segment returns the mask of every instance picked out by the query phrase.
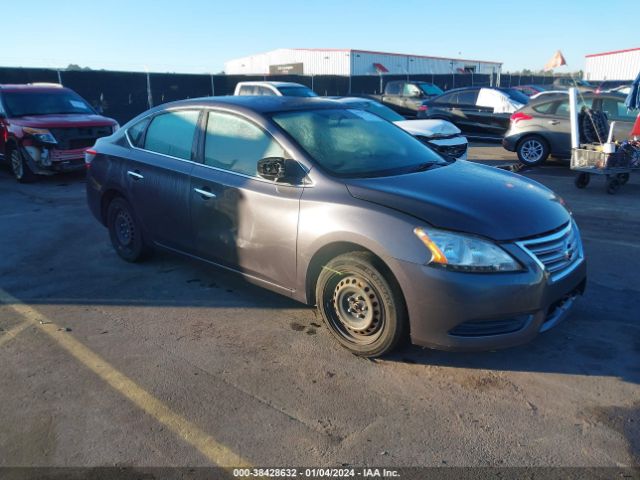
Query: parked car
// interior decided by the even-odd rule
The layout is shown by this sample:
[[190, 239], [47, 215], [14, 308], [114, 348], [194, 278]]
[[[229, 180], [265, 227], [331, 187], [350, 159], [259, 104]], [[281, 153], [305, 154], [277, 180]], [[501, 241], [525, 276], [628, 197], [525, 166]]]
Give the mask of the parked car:
[[621, 87], [629, 87], [631, 82], [630, 80], [606, 80], [599, 83], [595, 91], [598, 93], [616, 91]]
[[56, 84], [29, 84], [25, 85], [0, 85], [0, 156], [8, 162], [15, 177], [20, 182], [33, 182], [37, 175], [47, 175], [57, 172], [66, 172], [84, 168], [84, 150], [93, 145], [98, 138], [111, 135], [119, 127], [115, 120], [100, 115], [81, 97], [73, 91]]
[[442, 94], [444, 91], [434, 84], [420, 81], [391, 81], [386, 84], [383, 95], [364, 95], [364, 97], [373, 99], [385, 105], [406, 117], [416, 117], [421, 109], [422, 110], [426, 100]]
[[[505, 135], [502, 143], [504, 148], [517, 153], [521, 163], [531, 166], [543, 164], [550, 154], [559, 157], [571, 157], [571, 142], [568, 94], [557, 94], [540, 97], [512, 115], [509, 130]], [[610, 122], [615, 120], [614, 134], [617, 139], [626, 139], [631, 131], [636, 116], [635, 112], [630, 112], [624, 104], [626, 96], [618, 93], [610, 93], [596, 94], [592, 92], [585, 92], [578, 96], [579, 108], [585, 107], [605, 112]]]
[[235, 88], [234, 95], [239, 96], [249, 95], [254, 96], [281, 96], [304, 97], [316, 97], [317, 95], [313, 90], [304, 85], [296, 83], [290, 82], [264, 81], [254, 81], [250, 82], [239, 82]]
[[508, 88], [472, 87], [466, 87], [451, 90], [426, 102], [423, 109], [419, 113], [418, 118], [447, 120], [454, 124], [467, 135], [500, 139], [508, 128], [510, 114], [525, 105], [528, 101], [528, 97], [521, 92]]
[[531, 97], [542, 92], [549, 90], [549, 86], [539, 85], [530, 85], [521, 85], [509, 87], [515, 90], [519, 91], [523, 93], [529, 97]]
[[399, 114], [389, 108], [374, 100], [355, 97], [344, 97], [335, 99], [345, 105], [375, 114], [388, 121], [393, 123], [417, 138], [440, 154], [449, 158], [461, 160], [467, 160], [468, 141], [454, 124], [444, 120], [407, 120]]
[[310, 305], [317, 305], [330, 334], [343, 346], [359, 356], [378, 356], [392, 350], [405, 335], [417, 344], [446, 349], [490, 349], [523, 343], [560, 322], [584, 288], [586, 269], [578, 228], [560, 198], [543, 186], [520, 175], [469, 162], [447, 161], [412, 136], [374, 115], [329, 100], [275, 97], [215, 97], [170, 103], [141, 114], [111, 137], [100, 139], [85, 157], [88, 165], [87, 198], [92, 213], [107, 228], [117, 255], [130, 262], [141, 260], [151, 247], [182, 253], [239, 274], [250, 281]]
[[548, 90], [540, 92], [535, 94], [530, 97], [530, 101], [540, 98], [540, 97], [552, 95], [563, 94], [568, 95], [568, 89], [564, 90]]
[[553, 85], [554, 89], [568, 89], [572, 87], [576, 87], [581, 91], [594, 91], [597, 87], [588, 81], [584, 80], [577, 79], [570, 77], [559, 77], [554, 80]]

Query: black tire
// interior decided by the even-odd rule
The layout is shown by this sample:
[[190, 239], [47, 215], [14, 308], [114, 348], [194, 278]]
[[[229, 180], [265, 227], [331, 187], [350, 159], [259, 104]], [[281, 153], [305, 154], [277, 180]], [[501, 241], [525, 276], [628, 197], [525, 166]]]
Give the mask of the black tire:
[[630, 177], [630, 174], [628, 173], [619, 173], [621, 174], [617, 174], [617, 180], [619, 181], [620, 185], [623, 185], [627, 183]]
[[548, 158], [550, 151], [548, 143], [541, 136], [531, 135], [521, 139], [517, 146], [516, 151], [519, 161], [525, 165], [530, 166], [535, 166], [543, 164]]
[[615, 194], [619, 188], [620, 188], [621, 184], [616, 178], [612, 178], [608, 180], [607, 185], [607, 193], [610, 194]]
[[365, 357], [378, 357], [392, 351], [406, 335], [408, 322], [405, 304], [402, 294], [394, 279], [384, 274], [372, 254], [362, 252], [352, 252], [336, 257], [325, 265], [319, 276], [316, 287], [316, 298], [321, 315], [330, 332], [342, 346], [357, 355]]
[[151, 250], [143, 237], [142, 230], [133, 210], [129, 203], [123, 197], [115, 197], [109, 204], [107, 212], [107, 224], [112, 245], [119, 256], [128, 262], [137, 262], [143, 260], [149, 256]]
[[9, 165], [14, 176], [19, 183], [33, 183], [37, 178], [36, 174], [32, 171], [19, 149], [15, 148], [10, 151]]
[[574, 181], [577, 188], [582, 189], [586, 187], [590, 182], [590, 174], [585, 172], [582, 172], [577, 175]]

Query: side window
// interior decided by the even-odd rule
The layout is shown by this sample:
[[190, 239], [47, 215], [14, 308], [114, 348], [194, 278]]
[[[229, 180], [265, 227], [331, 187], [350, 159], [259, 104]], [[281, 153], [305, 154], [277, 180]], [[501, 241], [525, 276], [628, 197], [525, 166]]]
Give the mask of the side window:
[[239, 95], [243, 95], [248, 96], [253, 95], [255, 94], [255, 90], [254, 86], [249, 85], [241, 86], [241, 87], [239, 91]]
[[208, 117], [205, 142], [204, 163], [210, 166], [255, 177], [257, 173], [257, 162], [261, 159], [268, 157], [284, 157], [285, 153], [283, 149], [270, 135], [254, 124], [240, 117], [225, 113], [210, 111]]
[[635, 122], [636, 114], [628, 110], [623, 101], [618, 100], [613, 98], [602, 98], [602, 105], [601, 109], [605, 112], [610, 120], [614, 120], [631, 122]]
[[270, 89], [266, 87], [262, 86], [258, 86], [257, 88], [256, 86], [256, 93], [257, 95], [266, 96], [275, 96], [276, 94]]
[[385, 93], [391, 95], [399, 95], [401, 91], [401, 84], [398, 82], [391, 82], [386, 86]]
[[6, 116], [6, 112], [3, 106], [3, 103], [1, 95], [0, 98], [0, 116]]
[[535, 111], [539, 113], [546, 114], [550, 113], [550, 112], [552, 108], [551, 107], [556, 104], [553, 102], [546, 102], [532, 107]]
[[456, 93], [449, 93], [451, 94], [446, 94], [441, 96], [434, 100], [435, 103], [450, 104], [457, 104], [458, 102], [457, 97], [458, 99], [458, 94]]
[[412, 84], [405, 84], [403, 92], [404, 97], [405, 96], [411, 96], [420, 95], [421, 91], [418, 87]]
[[[569, 100], [567, 99], [560, 102], [557, 106], [555, 113], [556, 115], [564, 117], [569, 117]], [[584, 102], [578, 101], [578, 113], [583, 107], [592, 108], [593, 104], [593, 98], [587, 98]]]
[[469, 90], [467, 91], [463, 91], [458, 93], [458, 103], [466, 105], [475, 105], [478, 97], [478, 90]]
[[144, 147], [143, 146], [144, 133], [146, 129], [150, 122], [150, 118], [148, 117], [130, 127], [126, 132], [129, 139], [133, 146], [140, 148]]
[[196, 110], [186, 110], [184, 111], [178, 111], [161, 114], [155, 117], [149, 126], [145, 138], [145, 149], [155, 152], [172, 156], [188, 160], [191, 159], [191, 155], [194, 137], [200, 112]]

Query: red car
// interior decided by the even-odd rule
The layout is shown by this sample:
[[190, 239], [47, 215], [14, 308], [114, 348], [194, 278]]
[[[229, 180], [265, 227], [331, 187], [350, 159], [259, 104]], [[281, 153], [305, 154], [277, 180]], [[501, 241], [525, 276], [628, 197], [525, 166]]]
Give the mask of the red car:
[[87, 148], [92, 146], [98, 138], [109, 136], [120, 127], [115, 120], [100, 115], [81, 97], [73, 91], [56, 84], [28, 84], [26, 85], [0, 85], [0, 157], [9, 162], [12, 171], [18, 181], [24, 183], [35, 181], [37, 175], [47, 175], [57, 172], [73, 171], [84, 168], [84, 153]]

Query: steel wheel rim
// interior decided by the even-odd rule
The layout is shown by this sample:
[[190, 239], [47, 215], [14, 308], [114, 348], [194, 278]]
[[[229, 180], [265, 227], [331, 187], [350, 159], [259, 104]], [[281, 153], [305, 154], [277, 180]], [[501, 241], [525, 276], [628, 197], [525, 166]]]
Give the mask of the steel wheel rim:
[[133, 242], [135, 231], [133, 220], [130, 214], [124, 210], [119, 210], [114, 221], [114, 226], [115, 234], [119, 244], [125, 247], [129, 247]]
[[369, 282], [360, 276], [352, 275], [347, 275], [333, 282], [331, 296], [328, 302], [332, 327], [345, 339], [352, 343], [366, 345], [373, 343], [380, 337], [385, 323], [385, 318], [379, 293]]
[[23, 164], [18, 152], [14, 151], [11, 156], [11, 165], [14, 175], [19, 179], [23, 178], [24, 172], [24, 168]]
[[541, 159], [543, 154], [544, 148], [542, 144], [538, 141], [534, 140], [528, 140], [524, 142], [521, 148], [521, 154], [524, 160], [528, 162], [535, 162]]

